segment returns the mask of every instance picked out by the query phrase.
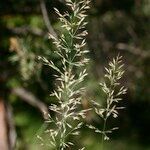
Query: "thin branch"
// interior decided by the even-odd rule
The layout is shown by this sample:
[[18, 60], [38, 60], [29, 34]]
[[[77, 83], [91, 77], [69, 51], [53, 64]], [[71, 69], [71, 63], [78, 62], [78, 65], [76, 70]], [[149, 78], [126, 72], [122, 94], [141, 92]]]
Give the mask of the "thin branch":
[[45, 114], [48, 114], [48, 107], [42, 102], [32, 94], [32, 93], [21, 87], [18, 88], [16, 88], [12, 89], [12, 93], [18, 96], [23, 100], [33, 106], [39, 109], [41, 113], [42, 113], [44, 118], [48, 115], [45, 116]]
[[45, 24], [50, 34], [52, 34], [56, 39], [57, 37], [57, 35], [52, 26], [49, 18], [48, 15], [46, 7], [44, 0], [40, 0], [40, 5], [43, 17]]
[[7, 119], [9, 131], [8, 135], [9, 134], [8, 138], [9, 142], [9, 150], [14, 150], [15, 148], [17, 136], [16, 133], [15, 124], [13, 119], [14, 119], [13, 115], [13, 111], [11, 105], [7, 104], [6, 110], [7, 112]]
[[133, 54], [136, 55], [143, 57], [141, 58], [146, 58], [150, 57], [150, 55], [148, 51], [140, 49], [139, 47], [136, 47], [132, 45], [129, 45], [125, 43], [118, 43], [116, 46], [116, 48], [120, 50], [124, 50], [128, 51]]
[[13, 33], [16, 34], [25, 34], [30, 33], [37, 36], [42, 36], [46, 34], [40, 29], [38, 28], [31, 28], [28, 26], [23, 26], [19, 27], [7, 28], [9, 30]]

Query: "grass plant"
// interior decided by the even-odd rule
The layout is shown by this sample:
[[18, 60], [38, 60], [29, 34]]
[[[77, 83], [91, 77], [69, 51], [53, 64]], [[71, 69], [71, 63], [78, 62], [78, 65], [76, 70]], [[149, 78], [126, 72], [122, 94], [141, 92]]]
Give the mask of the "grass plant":
[[110, 62], [109, 61], [109, 65], [107, 68], [105, 67], [106, 72], [104, 81], [100, 83], [100, 87], [102, 90], [104, 92], [106, 101], [105, 106], [103, 106], [99, 103], [95, 101], [92, 101], [96, 113], [103, 121], [103, 127], [101, 130], [92, 125], [86, 125], [91, 129], [93, 129], [96, 133], [100, 133], [102, 135], [101, 144], [101, 150], [105, 149], [104, 148], [104, 142], [105, 140], [109, 140], [109, 138], [108, 134], [112, 133], [114, 130], [118, 129], [118, 127], [114, 127], [110, 129], [107, 128], [108, 119], [111, 117], [116, 118], [117, 118], [119, 113], [118, 110], [125, 108], [120, 106], [119, 107], [119, 103], [122, 99], [121, 95], [125, 94], [127, 89], [123, 86], [121, 85], [120, 80], [122, 77], [124, 73], [122, 60], [122, 56], [119, 56], [119, 55], [115, 58]]
[[[73, 141], [69, 141], [67, 140], [70, 135], [75, 136], [79, 134], [78, 128], [79, 130], [83, 123], [81, 118], [85, 118], [85, 114], [87, 110], [80, 109], [81, 107], [82, 94], [84, 93], [84, 88], [81, 83], [83, 82], [85, 77], [87, 76], [86, 65], [88, 63], [88, 59], [84, 55], [89, 52], [84, 48], [86, 44], [85, 37], [87, 34], [85, 27], [87, 23], [85, 20], [86, 16], [86, 12], [89, 8], [89, 0], [82, 0], [77, 2], [70, 0], [65, 0], [66, 4], [69, 8], [64, 14], [61, 14], [58, 9], [55, 8], [55, 11], [58, 15], [61, 23], [61, 27], [62, 31], [58, 37], [58, 38], [50, 34], [49, 37], [53, 42], [57, 49], [54, 53], [58, 55], [61, 61], [61, 68], [57, 67], [50, 59], [50, 61], [44, 57], [39, 57], [44, 63], [44, 64], [49, 66], [55, 70], [56, 72], [55, 78], [57, 82], [55, 91], [51, 95], [57, 99], [57, 104], [53, 104], [49, 107], [51, 111], [56, 112], [54, 117], [48, 114], [48, 118], [45, 122], [51, 124], [51, 127], [44, 132], [49, 134], [49, 143], [45, 145], [47, 145], [52, 149], [59, 150], [63, 150], [70, 146], [74, 145]], [[41, 141], [44, 142], [40, 136]], [[44, 145], [46, 143], [41, 143]]]
[[[50, 149], [63, 150], [74, 145], [74, 141], [70, 141], [68, 137], [73, 136], [79, 135], [79, 130], [83, 123], [82, 119], [86, 117], [85, 115], [88, 110], [84, 110], [81, 106], [82, 96], [85, 89], [82, 85], [82, 83], [87, 75], [86, 65], [89, 60], [84, 55], [89, 52], [85, 48], [86, 42], [85, 37], [87, 34], [85, 27], [87, 23], [85, 20], [87, 10], [89, 9], [89, 5], [90, 1], [88, 0], [75, 1], [71, 0], [65, 0], [68, 10], [63, 14], [60, 13], [58, 9], [55, 8], [55, 12], [58, 14], [61, 25], [61, 31], [57, 38], [49, 33], [49, 37], [53, 42], [57, 49], [53, 52], [60, 57], [61, 67], [57, 66], [52, 61], [40, 56], [39, 59], [43, 61], [44, 64], [49, 66], [56, 71], [55, 77], [56, 81], [56, 87], [51, 96], [54, 96], [57, 102], [49, 107], [50, 111], [55, 113], [55, 115], [48, 114], [48, 118], [45, 122], [49, 124], [48, 128], [45, 130], [45, 134], [48, 134], [48, 143], [44, 143], [44, 140], [38, 136], [38, 138], [42, 141], [42, 145], [46, 145], [50, 147]], [[109, 67], [105, 68], [106, 72], [104, 82], [100, 83], [100, 86], [103, 91], [105, 95], [106, 101], [106, 105], [102, 106], [98, 103], [96, 101], [92, 101], [96, 113], [103, 121], [103, 127], [101, 130], [91, 125], [87, 125], [90, 129], [94, 129], [98, 133], [102, 135], [102, 145], [101, 149], [104, 149], [103, 145], [105, 140], [109, 140], [108, 134], [117, 129], [116, 127], [109, 129], [107, 127], [107, 122], [110, 117], [117, 118], [118, 116], [118, 110], [124, 109], [117, 104], [122, 100], [121, 95], [126, 93], [126, 88], [120, 85], [120, 80], [124, 73], [122, 61], [122, 57], [118, 55], [118, 56], [109, 63]]]

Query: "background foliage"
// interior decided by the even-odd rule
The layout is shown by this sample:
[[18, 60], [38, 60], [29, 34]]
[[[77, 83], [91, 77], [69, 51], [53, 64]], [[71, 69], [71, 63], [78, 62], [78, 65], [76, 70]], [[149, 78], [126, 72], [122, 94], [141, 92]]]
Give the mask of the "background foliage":
[[[91, 60], [89, 67], [89, 72], [90, 72], [86, 85], [88, 90], [86, 95], [87, 99], [93, 99], [95, 96], [101, 101], [103, 101], [103, 97], [99, 90], [97, 83], [102, 80], [104, 72], [103, 68], [111, 58], [119, 53], [124, 56], [125, 69], [126, 71], [124, 79], [122, 81], [128, 89], [127, 93], [124, 97], [123, 105], [127, 108], [121, 111], [120, 117], [116, 124], [121, 128], [112, 135], [112, 141], [108, 143], [108, 149], [112, 149], [112, 144], [115, 150], [123, 149], [121, 150], [135, 150], [150, 149], [150, 135], [149, 131], [150, 121], [150, 87], [149, 89], [150, 81], [150, 51], [149, 53], [150, 46], [149, 42], [150, 38], [149, 30], [150, 22], [150, 2], [147, 0], [115, 0], [93, 0], [91, 3], [91, 7], [88, 19], [89, 23], [87, 27], [89, 34], [87, 38], [88, 46], [90, 50], [89, 57]], [[29, 0], [24, 0], [20, 1], [14, 0], [6, 0], [0, 3], [0, 23], [1, 27], [0, 34], [0, 86], [0, 95], [7, 103], [11, 104], [14, 115], [13, 117], [17, 134], [17, 142], [16, 149], [33, 149], [33, 143], [36, 143], [36, 133], [40, 134], [43, 129], [43, 117], [38, 106], [32, 107], [35, 105], [21, 99], [23, 98], [19, 96], [12, 91], [17, 88], [23, 88], [26, 92], [30, 92], [46, 105], [50, 105], [52, 101], [56, 101], [48, 96], [54, 87], [54, 71], [43, 65], [36, 59], [39, 54], [52, 60], [59, 65], [60, 63], [59, 59], [52, 52], [54, 48], [52, 44], [48, 39], [48, 32], [54, 32], [44, 22], [41, 10], [41, 5], [43, 1]], [[51, 24], [55, 30], [56, 33], [59, 32], [60, 24], [53, 9], [54, 6], [62, 12], [67, 9], [63, 0], [46, 0], [45, 2]], [[98, 141], [97, 134], [94, 134], [85, 127], [82, 130], [81, 143], [82, 143], [91, 149], [98, 149]], [[99, 120], [90, 113], [87, 121], [92, 122], [98, 126], [100, 125]], [[85, 100], [84, 107], [88, 107], [87, 100]], [[110, 125], [115, 123], [110, 120]]]

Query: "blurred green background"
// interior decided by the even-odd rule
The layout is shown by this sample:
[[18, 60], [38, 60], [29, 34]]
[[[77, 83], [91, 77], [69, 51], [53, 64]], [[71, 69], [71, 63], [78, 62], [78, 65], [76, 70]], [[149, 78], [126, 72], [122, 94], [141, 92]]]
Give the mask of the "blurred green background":
[[[83, 104], [84, 108], [89, 106], [87, 100], [95, 99], [99, 101], [104, 100], [97, 83], [103, 79], [104, 72], [104, 68], [111, 59], [119, 53], [123, 56], [123, 61], [125, 64], [125, 76], [121, 82], [129, 89], [121, 105], [127, 108], [120, 111], [119, 119], [115, 120], [110, 120], [109, 125], [119, 126], [119, 130], [115, 131], [111, 136], [111, 140], [106, 143], [106, 149], [111, 150], [150, 150], [150, 133], [149, 129], [150, 125], [150, 42], [150, 0], [92, 0], [91, 4], [91, 8], [88, 13], [88, 22], [87, 29], [89, 33], [87, 37], [87, 41], [90, 52], [88, 57], [91, 59], [88, 69], [89, 73], [88, 79], [84, 82], [87, 88], [87, 95]], [[41, 134], [44, 129], [42, 110], [46, 110], [46, 106], [50, 105], [54, 101], [49, 95], [54, 88], [54, 71], [37, 60], [37, 56], [40, 55], [52, 60], [58, 65], [60, 65], [59, 58], [53, 54], [54, 47], [48, 37], [48, 32], [54, 34], [60, 32], [60, 24], [53, 8], [56, 7], [62, 12], [67, 9], [63, 0], [6, 0], [0, 2], [0, 97], [12, 112], [13, 116], [11, 117], [17, 136], [15, 150], [39, 150], [43, 148], [35, 146], [37, 143], [36, 134]], [[80, 145], [86, 146], [88, 150], [100, 150], [100, 136], [94, 133], [85, 127], [83, 127], [79, 139], [73, 139]], [[87, 121], [97, 126], [101, 126], [101, 122], [93, 114], [89, 114]]]

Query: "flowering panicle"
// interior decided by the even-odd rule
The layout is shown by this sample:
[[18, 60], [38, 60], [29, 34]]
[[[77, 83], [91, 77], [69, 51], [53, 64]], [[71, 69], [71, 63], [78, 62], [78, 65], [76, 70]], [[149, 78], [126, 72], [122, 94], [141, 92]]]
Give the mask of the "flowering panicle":
[[111, 129], [106, 129], [107, 125], [107, 119], [112, 116], [113, 118], [117, 118], [118, 116], [118, 110], [123, 109], [123, 107], [119, 107], [118, 104], [121, 100], [122, 100], [121, 95], [126, 93], [126, 89], [125, 87], [120, 85], [119, 81], [122, 77], [124, 73], [122, 61], [122, 57], [118, 55], [118, 56], [109, 63], [109, 67], [104, 69], [106, 70], [105, 78], [105, 81], [101, 83], [100, 84], [101, 88], [105, 94], [106, 98], [106, 105], [105, 107], [101, 106], [98, 102], [94, 101], [92, 101], [95, 108], [95, 110], [96, 114], [102, 118], [104, 122], [102, 131], [100, 130], [95, 127], [91, 125], [88, 125], [89, 128], [95, 130], [95, 132], [102, 134], [102, 146], [103, 144], [103, 140], [109, 140], [108, 134], [111, 133], [112, 133], [112, 131], [117, 129], [119, 128], [115, 127]]
[[[54, 62], [48, 60], [44, 57], [39, 57], [44, 63], [44, 64], [49, 66], [54, 69], [57, 73], [56, 77], [57, 83], [55, 91], [50, 96], [55, 96], [58, 101], [58, 105], [53, 104], [49, 107], [51, 111], [55, 112], [55, 117], [53, 117], [49, 114], [46, 122], [54, 125], [54, 128], [46, 129], [48, 130], [44, 131], [50, 135], [49, 146], [55, 149], [59, 150], [63, 150], [74, 143], [66, 140], [69, 135], [78, 135], [79, 133], [78, 129], [81, 128], [82, 124], [81, 118], [85, 118], [85, 114], [87, 110], [80, 110], [82, 95], [84, 91], [84, 87], [80, 86], [87, 74], [85, 66], [88, 62], [88, 59], [84, 55], [89, 51], [84, 49], [86, 44], [85, 37], [87, 35], [87, 31], [85, 29], [87, 22], [85, 22], [86, 14], [87, 9], [89, 9], [89, 0], [82, 0], [78, 2], [74, 2], [71, 0], [65, 0], [67, 5], [72, 10], [63, 14], [61, 14], [55, 7], [55, 11], [58, 15], [61, 23], [61, 27], [64, 32], [59, 35], [58, 38], [50, 34], [49, 37], [53, 42], [57, 49], [55, 52], [61, 59], [62, 68], [60, 68], [54, 64]], [[71, 122], [77, 120], [75, 124]]]

